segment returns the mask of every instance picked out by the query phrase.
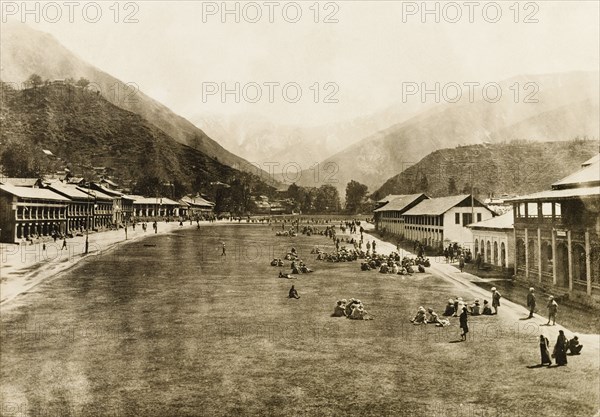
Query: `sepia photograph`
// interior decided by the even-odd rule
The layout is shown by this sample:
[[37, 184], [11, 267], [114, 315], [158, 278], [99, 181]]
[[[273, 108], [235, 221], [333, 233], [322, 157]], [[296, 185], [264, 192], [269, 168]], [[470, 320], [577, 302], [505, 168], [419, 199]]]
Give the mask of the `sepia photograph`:
[[200, 1], [188, 0], [0, 1], [0, 417], [600, 417], [600, 1], [592, 0], [403, 1], [397, 0]]

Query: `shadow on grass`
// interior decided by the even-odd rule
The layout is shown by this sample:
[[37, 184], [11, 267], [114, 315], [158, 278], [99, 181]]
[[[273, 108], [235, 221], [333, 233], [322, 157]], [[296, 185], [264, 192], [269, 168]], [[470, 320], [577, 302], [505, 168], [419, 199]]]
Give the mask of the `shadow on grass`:
[[557, 366], [537, 364], [538, 365], [530, 365], [526, 367], [529, 369], [546, 368], [557, 367]]

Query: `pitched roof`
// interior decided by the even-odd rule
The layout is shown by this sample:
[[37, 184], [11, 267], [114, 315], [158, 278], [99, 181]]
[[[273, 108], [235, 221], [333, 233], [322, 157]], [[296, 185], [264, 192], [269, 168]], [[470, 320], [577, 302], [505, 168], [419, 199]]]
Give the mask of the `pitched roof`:
[[586, 167], [594, 163], [596, 163], [600, 161], [600, 153], [591, 158], [587, 161], [582, 164], [582, 167]]
[[33, 187], [38, 183], [39, 179], [37, 178], [3, 178], [0, 182], [6, 184], [10, 184], [14, 186], [25, 187]]
[[112, 201], [114, 198], [111, 196], [100, 191], [93, 189], [87, 190], [89, 189], [79, 186], [75, 187], [80, 191], [93, 197], [94, 199], [99, 200], [107, 200]]
[[66, 196], [72, 199], [76, 199], [93, 200], [93, 197], [86, 193], [81, 191], [73, 184], [66, 184], [59, 181], [53, 181], [46, 187], [58, 193]]
[[595, 185], [600, 185], [600, 160], [593, 161], [589, 163], [584, 163], [585, 166], [580, 170], [552, 184], [552, 189], [571, 188]]
[[407, 215], [441, 215], [470, 197], [470, 195], [456, 195], [458, 196], [453, 196], [429, 199], [423, 201], [403, 214]]
[[492, 218], [468, 225], [469, 228], [480, 229], [513, 229], [514, 221], [513, 211], [510, 210], [505, 213], [501, 215]]
[[24, 187], [20, 187], [9, 184], [0, 184], [0, 190], [4, 191], [8, 193], [16, 196], [20, 198], [46, 200], [61, 201], [65, 202], [70, 201], [69, 199], [52, 191], [48, 189], [38, 188]]
[[132, 199], [134, 202], [134, 204], [140, 204], [161, 205], [180, 205], [180, 203], [165, 197], [147, 197], [136, 195], [130, 195], [125, 197], [129, 198], [127, 199]]
[[551, 201], [568, 199], [590, 197], [596, 197], [600, 196], [600, 186], [596, 186], [594, 187], [570, 188], [544, 191], [514, 198], [506, 201], [511, 202], [542, 201]]
[[405, 208], [419, 198], [425, 194], [420, 193], [419, 194], [403, 195], [396, 195], [392, 200], [382, 207], [373, 211], [375, 212], [394, 211], [398, 211], [402, 212], [407, 209]]
[[188, 204], [197, 206], [208, 207], [213, 207], [215, 204], [203, 198], [198, 196], [196, 197], [187, 197], [187, 196], [182, 198], [182, 201], [186, 202]]
[[382, 199], [378, 200], [377, 203], [380, 204], [388, 203], [398, 198], [401, 198], [407, 196], [405, 195], [398, 195], [390, 194], [388, 195]]

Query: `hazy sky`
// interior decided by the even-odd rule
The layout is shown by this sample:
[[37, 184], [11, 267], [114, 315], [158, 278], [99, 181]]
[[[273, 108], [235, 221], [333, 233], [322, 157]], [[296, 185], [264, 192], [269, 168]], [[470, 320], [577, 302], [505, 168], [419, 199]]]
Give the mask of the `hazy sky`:
[[[427, 8], [440, 10], [440, 22], [436, 23], [434, 14], [422, 16], [423, 2], [360, 1], [316, 2], [227, 2], [225, 6], [232, 10], [238, 7], [240, 22], [235, 22], [236, 14], [222, 15], [224, 2], [141, 1], [120, 4], [117, 24], [113, 2], [99, 2], [102, 15], [96, 23], [87, 22], [81, 9], [89, 3], [84, 1], [74, 10], [73, 23], [69, 22], [68, 7], [61, 6], [62, 16], [56, 23], [48, 22], [57, 14], [50, 8], [40, 11], [40, 24], [34, 22], [34, 15], [7, 15], [7, 3], [22, 7], [20, 2], [3, 2], [4, 19], [25, 21], [32, 26], [50, 33], [82, 58], [122, 80], [137, 83], [143, 91], [186, 117], [204, 113], [229, 114], [244, 112], [261, 114], [278, 123], [322, 124], [367, 114], [400, 101], [403, 82], [497, 82], [515, 75], [599, 69], [599, 1], [549, 1], [527, 2], [475, 2], [471, 22], [470, 9], [464, 2], [427, 2]], [[241, 98], [239, 104], [234, 102], [234, 95], [227, 95], [224, 104], [219, 93], [203, 99], [203, 89], [224, 83], [234, 90], [236, 81], [246, 90], [248, 100], [255, 99], [255, 82], [261, 87], [262, 97], [256, 104]], [[297, 89], [290, 85], [286, 101], [281, 85], [295, 82], [303, 91], [298, 103], [290, 103]], [[269, 103], [269, 82], [282, 84], [272, 87], [274, 103]], [[319, 103], [314, 102], [314, 83], [319, 83]], [[328, 92], [339, 103], [323, 103]], [[93, 7], [88, 7], [86, 18], [95, 20]], [[123, 23], [129, 13], [138, 23]], [[262, 14], [260, 22], [252, 23], [258, 9]], [[315, 23], [315, 9], [319, 9], [319, 23]], [[339, 22], [324, 23], [327, 16]], [[454, 24], [458, 10], [463, 16]], [[524, 23], [527, 17], [538, 22]], [[496, 18], [498, 7], [503, 15]], [[298, 8], [303, 14], [296, 19]]]

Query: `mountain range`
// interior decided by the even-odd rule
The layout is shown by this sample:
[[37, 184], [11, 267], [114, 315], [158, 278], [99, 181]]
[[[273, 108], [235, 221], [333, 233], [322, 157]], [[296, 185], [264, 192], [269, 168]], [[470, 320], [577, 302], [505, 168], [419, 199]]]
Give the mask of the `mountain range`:
[[438, 150], [428, 155], [416, 164], [409, 167], [401, 173], [391, 178], [372, 194], [372, 198], [377, 201], [390, 194], [402, 194], [425, 193], [432, 197], [441, 197], [459, 193], [472, 194], [481, 199], [506, 195], [522, 195], [549, 189], [553, 183], [580, 169], [581, 164], [599, 153], [599, 143], [597, 140], [579, 140], [543, 142], [517, 140], [499, 144], [471, 145]]
[[33, 73], [40, 75], [43, 79], [54, 80], [83, 77], [90, 81], [107, 100], [124, 109], [140, 115], [178, 142], [198, 150], [222, 163], [242, 169], [249, 166], [248, 162], [227, 150], [188, 120], [176, 114], [164, 105], [148, 96], [131, 84], [125, 83], [86, 62], [67, 49], [51, 34], [35, 30], [24, 24], [8, 23], [2, 25], [0, 30], [2, 50], [0, 56], [0, 81], [19, 86]]

